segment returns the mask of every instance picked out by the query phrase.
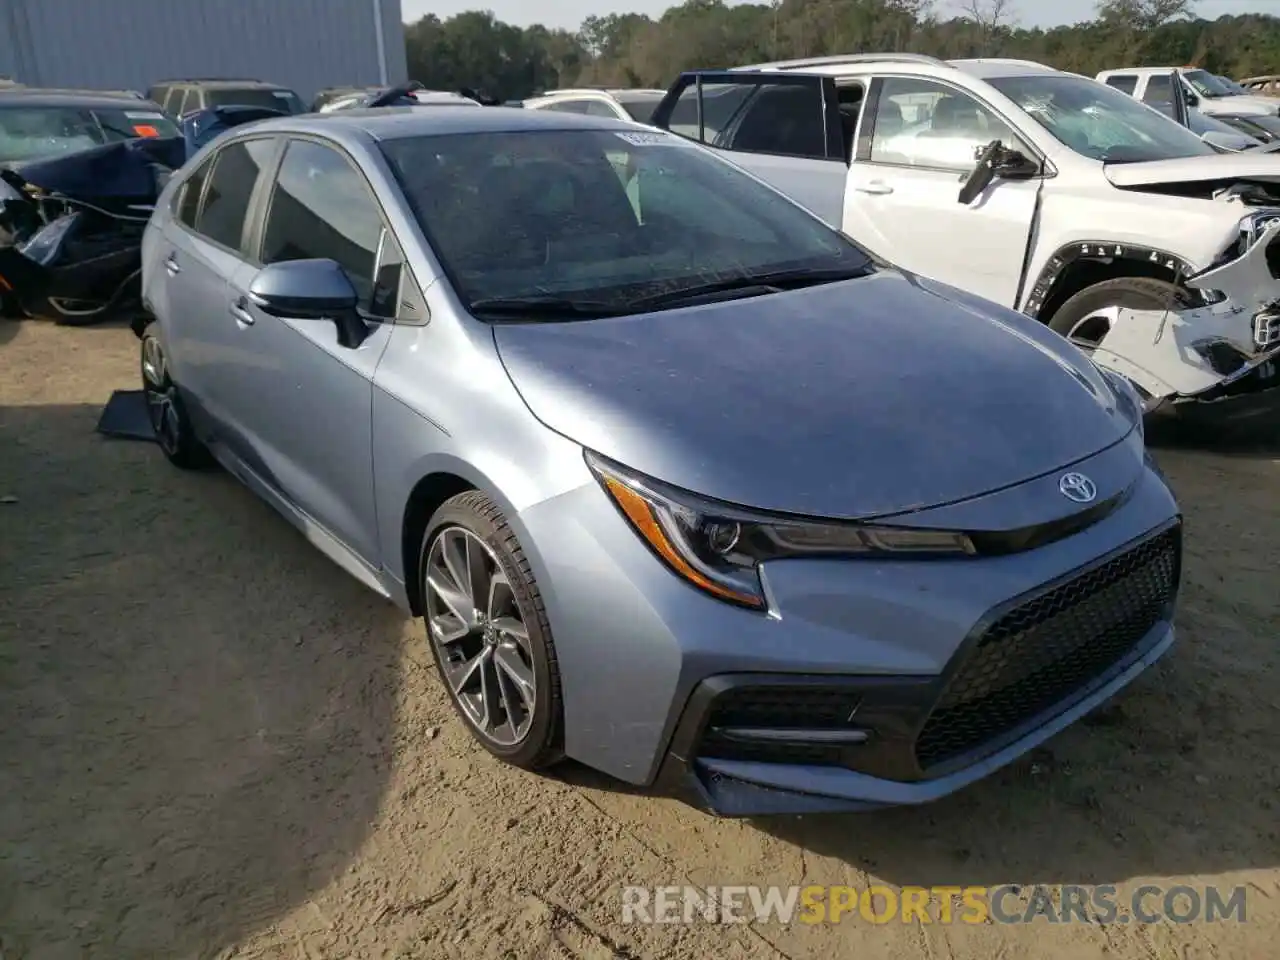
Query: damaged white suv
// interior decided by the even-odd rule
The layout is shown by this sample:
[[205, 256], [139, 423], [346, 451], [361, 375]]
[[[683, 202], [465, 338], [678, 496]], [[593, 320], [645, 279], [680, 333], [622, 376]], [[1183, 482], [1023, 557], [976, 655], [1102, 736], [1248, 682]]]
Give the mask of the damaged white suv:
[[1219, 153], [1193, 133], [1126, 95], [1091, 79], [1025, 61], [995, 60], [944, 61], [908, 53], [820, 58], [682, 75], [654, 114], [653, 124], [713, 148], [898, 265], [1039, 318], [1092, 353], [1096, 363], [1126, 376], [1143, 390], [1149, 411], [1167, 405], [1226, 414], [1254, 412], [1259, 394], [1276, 395], [1280, 323], [1280, 230], [1280, 156]]

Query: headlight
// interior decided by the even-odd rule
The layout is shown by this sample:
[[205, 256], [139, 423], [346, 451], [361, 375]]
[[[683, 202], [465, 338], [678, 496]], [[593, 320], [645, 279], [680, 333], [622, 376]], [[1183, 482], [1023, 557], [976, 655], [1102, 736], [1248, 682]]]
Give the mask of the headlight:
[[697, 587], [721, 599], [761, 611], [767, 607], [758, 567], [767, 560], [805, 556], [964, 556], [978, 552], [964, 532], [913, 529], [848, 522], [814, 522], [759, 513], [708, 500], [633, 473], [587, 451], [586, 462], [607, 493], [641, 538], [676, 574]]

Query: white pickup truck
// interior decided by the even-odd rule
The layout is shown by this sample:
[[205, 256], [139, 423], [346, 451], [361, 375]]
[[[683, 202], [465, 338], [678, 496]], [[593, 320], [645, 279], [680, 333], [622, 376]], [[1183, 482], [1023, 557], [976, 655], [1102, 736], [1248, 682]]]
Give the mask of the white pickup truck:
[[1200, 68], [1152, 67], [1136, 67], [1103, 71], [1095, 77], [1098, 81], [1118, 89], [1176, 119], [1175, 113], [1181, 105], [1209, 116], [1280, 116], [1280, 101], [1267, 97], [1239, 93], [1226, 86], [1215, 76]]
[[1280, 157], [1220, 153], [1187, 130], [1107, 85], [1031, 62], [1002, 60], [945, 61], [911, 54], [865, 54], [683, 73], [654, 114], [653, 125], [708, 146], [897, 265], [1039, 318], [1092, 353], [1096, 362], [1128, 377], [1144, 392], [1150, 409], [1168, 406], [1187, 411], [1248, 414], [1280, 395], [1276, 358], [1280, 341], [1280, 268], [1280, 201]]

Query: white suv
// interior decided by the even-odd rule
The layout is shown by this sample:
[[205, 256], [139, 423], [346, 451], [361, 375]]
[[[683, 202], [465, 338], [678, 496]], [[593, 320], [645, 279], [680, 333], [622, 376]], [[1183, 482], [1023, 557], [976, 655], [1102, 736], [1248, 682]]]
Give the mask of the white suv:
[[1039, 318], [1093, 353], [1095, 361], [1127, 376], [1146, 393], [1153, 408], [1162, 402], [1207, 401], [1280, 383], [1272, 356], [1280, 347], [1280, 281], [1272, 278], [1265, 254], [1280, 230], [1280, 166], [1275, 157], [1219, 153], [1189, 131], [1117, 90], [1083, 77], [1022, 60], [943, 61], [922, 55], [886, 54], [831, 57], [682, 74], [652, 118], [654, 125], [711, 147], [898, 265]]
[[523, 106], [527, 109], [573, 112], [620, 119], [645, 124], [649, 123], [654, 111], [665, 95], [667, 91], [652, 89], [611, 89], [575, 88], [548, 91], [539, 96], [524, 101]]

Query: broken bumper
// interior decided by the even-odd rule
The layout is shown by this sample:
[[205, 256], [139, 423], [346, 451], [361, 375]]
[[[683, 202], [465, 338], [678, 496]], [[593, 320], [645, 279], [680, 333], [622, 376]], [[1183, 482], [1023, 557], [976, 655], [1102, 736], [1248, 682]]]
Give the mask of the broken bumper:
[[1209, 303], [1191, 308], [1162, 310], [1118, 309], [1093, 355], [1094, 363], [1127, 377], [1145, 393], [1147, 413], [1170, 412], [1220, 421], [1252, 418], [1280, 405], [1280, 283], [1268, 259], [1269, 247], [1280, 249], [1280, 222], [1269, 226], [1240, 257], [1188, 279], [1187, 286], [1204, 292]]

